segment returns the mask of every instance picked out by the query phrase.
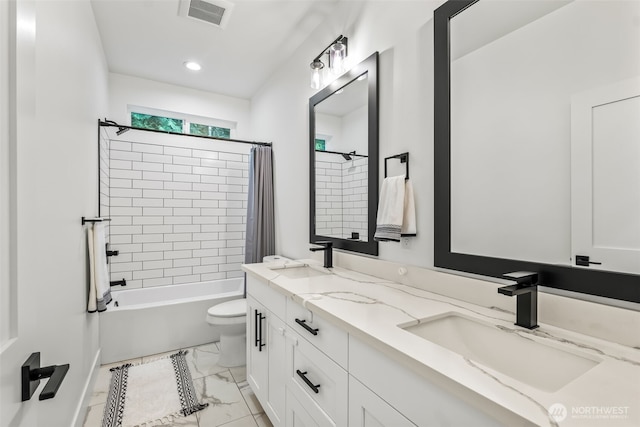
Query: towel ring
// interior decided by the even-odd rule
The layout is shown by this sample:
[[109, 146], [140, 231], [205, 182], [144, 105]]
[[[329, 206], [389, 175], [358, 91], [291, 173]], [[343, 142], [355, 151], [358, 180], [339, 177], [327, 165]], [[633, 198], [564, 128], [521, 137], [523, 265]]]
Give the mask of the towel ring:
[[409, 154], [410, 153], [407, 152], [399, 154], [393, 156], [387, 157], [384, 160], [384, 176], [386, 179], [387, 175], [387, 161], [391, 159], [399, 159], [401, 163], [405, 163], [406, 165], [406, 169], [405, 180], [409, 179]]

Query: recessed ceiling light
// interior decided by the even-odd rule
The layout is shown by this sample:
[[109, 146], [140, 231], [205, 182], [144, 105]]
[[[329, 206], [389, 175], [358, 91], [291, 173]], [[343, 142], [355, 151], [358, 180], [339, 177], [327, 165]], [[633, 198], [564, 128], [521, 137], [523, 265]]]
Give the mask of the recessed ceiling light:
[[188, 69], [193, 71], [197, 71], [201, 70], [201, 66], [199, 63], [191, 61], [186, 61], [188, 62], [184, 62], [184, 66]]

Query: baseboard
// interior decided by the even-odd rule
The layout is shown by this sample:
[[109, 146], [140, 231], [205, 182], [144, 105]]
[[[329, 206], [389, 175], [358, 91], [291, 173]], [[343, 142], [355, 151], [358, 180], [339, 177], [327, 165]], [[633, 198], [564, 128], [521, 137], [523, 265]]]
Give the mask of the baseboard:
[[84, 422], [88, 409], [88, 407], [98, 374], [99, 373], [100, 363], [101, 349], [99, 348], [96, 353], [90, 375], [88, 375], [83, 389], [82, 396], [75, 411], [72, 424], [71, 425], [75, 427], [83, 427]]

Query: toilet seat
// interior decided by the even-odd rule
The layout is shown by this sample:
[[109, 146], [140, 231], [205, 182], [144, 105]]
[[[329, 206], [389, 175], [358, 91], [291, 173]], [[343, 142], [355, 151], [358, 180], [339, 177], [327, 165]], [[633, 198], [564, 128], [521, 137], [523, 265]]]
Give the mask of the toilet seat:
[[246, 312], [247, 308], [246, 299], [242, 298], [218, 304], [209, 308], [207, 312], [207, 320], [208, 324], [223, 325], [241, 324], [246, 322]]

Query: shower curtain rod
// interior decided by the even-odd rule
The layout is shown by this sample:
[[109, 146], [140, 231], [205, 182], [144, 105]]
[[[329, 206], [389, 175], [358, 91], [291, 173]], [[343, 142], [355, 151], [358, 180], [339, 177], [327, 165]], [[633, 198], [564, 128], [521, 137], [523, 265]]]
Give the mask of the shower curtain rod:
[[197, 135], [166, 131], [154, 129], [143, 128], [135, 127], [124, 125], [120, 125], [113, 121], [104, 119], [105, 121], [99, 120], [99, 126], [104, 127], [116, 127], [120, 130], [135, 130], [159, 133], [165, 134], [178, 135], [201, 138], [219, 140], [219, 141], [232, 142], [262, 146], [270, 146], [273, 144], [269, 142], [262, 142], [242, 140], [238, 139], [226, 138], [203, 135]]
[[368, 155], [359, 154], [351, 152], [352, 153], [345, 153], [336, 151], [324, 150], [315, 150], [315, 152], [327, 153], [334, 154], [345, 155], [350, 155], [360, 157], [368, 158]]

